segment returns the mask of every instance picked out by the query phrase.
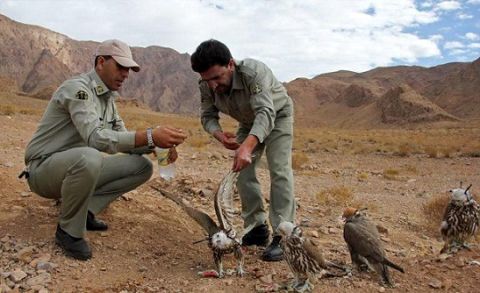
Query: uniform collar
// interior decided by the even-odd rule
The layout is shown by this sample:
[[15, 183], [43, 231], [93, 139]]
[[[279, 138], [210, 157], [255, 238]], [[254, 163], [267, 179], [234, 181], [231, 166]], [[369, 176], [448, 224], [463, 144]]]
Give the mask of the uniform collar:
[[91, 80], [92, 87], [96, 95], [99, 96], [105, 95], [106, 93], [113, 92], [112, 90], [111, 92], [98, 75], [94, 69], [87, 74], [90, 76]]
[[236, 89], [239, 90], [243, 89], [243, 85], [241, 76], [238, 70], [239, 70], [239, 67], [236, 61], [235, 63], [235, 68], [233, 72], [232, 90]]
[[229, 93], [229, 96], [231, 96], [234, 90], [242, 90], [243, 88], [242, 80], [239, 72], [238, 71], [239, 68], [236, 62], [235, 63], [235, 67], [232, 76], [232, 86]]

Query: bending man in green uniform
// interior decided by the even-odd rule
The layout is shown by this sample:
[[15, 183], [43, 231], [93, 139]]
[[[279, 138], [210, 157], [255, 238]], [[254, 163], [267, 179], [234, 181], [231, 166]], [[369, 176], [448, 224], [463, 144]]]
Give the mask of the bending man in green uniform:
[[114, 102], [118, 95], [117, 91], [128, 77], [130, 70], [137, 72], [141, 69], [133, 59], [129, 46], [118, 40], [107, 40], [98, 46], [95, 56], [94, 70], [72, 78], [64, 82], [53, 95], [35, 133], [26, 148], [25, 161], [27, 167], [26, 174], [30, 188], [41, 197], [62, 199], [61, 211], [56, 233], [56, 243], [65, 250], [66, 255], [83, 260], [91, 258], [91, 250], [84, 238], [85, 230], [104, 230], [108, 228], [104, 222], [96, 219], [95, 215], [104, 209], [120, 195], [134, 189], [148, 180], [152, 174], [152, 165], [149, 159], [141, 155], [158, 146], [172, 149], [170, 160], [175, 161], [177, 156], [174, 147], [183, 142], [186, 137], [182, 130], [169, 127], [159, 127], [142, 131], [127, 131]]
[[[295, 202], [293, 192], [293, 174], [291, 164], [291, 155], [293, 132], [293, 104], [285, 89], [266, 65], [257, 60], [247, 59], [239, 61], [233, 59], [229, 50], [224, 44], [216, 40], [209, 40], [200, 44], [191, 57], [192, 69], [200, 74], [201, 79], [199, 83], [201, 95], [201, 122], [205, 130], [212, 135], [228, 149], [235, 150], [233, 170], [240, 171], [237, 185], [241, 199], [244, 225], [247, 229], [254, 228], [243, 237], [241, 244], [267, 246], [269, 238], [269, 230], [266, 224], [266, 216], [259, 182], [254, 169], [265, 149], [271, 178], [269, 218], [274, 233], [282, 220], [294, 222], [295, 212]], [[279, 244], [281, 237], [274, 234], [273, 239], [262, 255], [264, 261], [278, 261], [284, 257]], [[223, 131], [219, 123], [219, 112], [225, 113], [238, 121], [239, 126], [236, 134]]]

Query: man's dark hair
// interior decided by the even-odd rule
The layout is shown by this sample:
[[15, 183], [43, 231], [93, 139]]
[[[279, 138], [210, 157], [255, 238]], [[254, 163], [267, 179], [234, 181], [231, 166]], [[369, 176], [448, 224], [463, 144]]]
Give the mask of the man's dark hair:
[[102, 57], [106, 60], [108, 60], [113, 57], [110, 56], [108, 55], [105, 55], [101, 56], [96, 56], [94, 62], [94, 66], [95, 68], [98, 62], [98, 58], [101, 57]]
[[207, 71], [211, 67], [215, 65], [226, 66], [232, 58], [230, 51], [226, 45], [219, 41], [211, 39], [201, 43], [196, 49], [196, 51], [192, 54], [191, 59], [191, 66], [193, 71], [200, 73]]

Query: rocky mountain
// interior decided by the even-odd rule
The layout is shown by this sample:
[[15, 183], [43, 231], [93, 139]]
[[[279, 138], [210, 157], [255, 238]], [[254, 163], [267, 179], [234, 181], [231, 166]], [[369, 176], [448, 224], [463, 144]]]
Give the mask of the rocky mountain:
[[[68, 77], [90, 70], [93, 66], [93, 54], [98, 43], [90, 41], [78, 41], [71, 39], [66, 36], [41, 27], [19, 23], [0, 14], [0, 76], [14, 80], [19, 90], [40, 98], [49, 99], [56, 87]], [[181, 54], [172, 49], [155, 46], [145, 48], [133, 47], [132, 53], [142, 69], [139, 73], [132, 73], [121, 92], [122, 96], [126, 99], [136, 99], [156, 111], [182, 113], [197, 113], [199, 107], [198, 76], [190, 68], [188, 54]]]
[[[445, 64], [430, 68], [411, 66], [381, 67], [362, 73], [347, 71], [341, 71], [318, 75], [312, 79], [300, 78], [285, 84], [296, 105], [296, 123], [302, 125], [345, 127], [388, 127], [406, 124], [445, 121], [466, 121], [480, 118], [480, 58], [473, 62]], [[23, 24], [0, 15], [0, 80], [11, 80], [19, 90], [36, 97], [49, 99], [52, 93], [61, 82], [70, 76], [87, 71], [93, 67], [93, 53], [98, 43], [90, 41], [78, 41], [41, 27]], [[173, 49], [156, 46], [151, 46], [146, 48], [132, 47], [133, 55], [142, 68], [140, 72], [131, 74], [121, 93], [124, 99], [137, 101], [156, 111], [179, 113], [198, 114], [200, 100], [197, 85], [198, 75], [190, 69], [189, 55], [179, 53]]]
[[466, 121], [480, 118], [480, 58], [473, 62], [445, 64], [430, 68], [415, 66], [402, 66], [378, 68], [362, 73], [358, 73], [347, 71], [341, 71], [319, 75], [311, 79], [297, 79], [287, 84], [287, 89], [294, 99], [296, 103], [297, 120], [301, 123], [306, 124], [318, 123], [324, 125], [343, 127], [364, 127], [398, 125], [417, 123], [445, 121]]

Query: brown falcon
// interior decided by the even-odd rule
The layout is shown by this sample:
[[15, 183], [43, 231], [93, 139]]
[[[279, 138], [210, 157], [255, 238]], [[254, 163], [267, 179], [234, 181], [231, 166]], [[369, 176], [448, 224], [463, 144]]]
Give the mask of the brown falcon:
[[468, 248], [466, 241], [478, 231], [480, 214], [480, 206], [473, 198], [469, 190], [471, 185], [466, 189], [458, 188], [450, 190], [450, 201], [445, 210], [443, 220], [440, 227], [441, 234], [445, 243], [440, 253], [445, 253], [452, 252], [452, 249], [462, 248]]
[[393, 284], [388, 269], [389, 266], [403, 273], [405, 273], [403, 269], [386, 258], [377, 228], [372, 222], [367, 219], [365, 214], [360, 210], [353, 208], [346, 208], [342, 216], [345, 221], [344, 228], [344, 237], [349, 249], [353, 265], [360, 270], [362, 270], [371, 266], [379, 274], [381, 282], [388, 286], [393, 286]]
[[234, 186], [239, 172], [230, 171], [223, 179], [220, 183], [216, 192], [214, 200], [215, 211], [219, 224], [218, 226], [213, 219], [205, 213], [189, 206], [178, 197], [167, 191], [151, 186], [154, 189], [158, 191], [166, 197], [172, 200], [183, 208], [189, 216], [193, 218], [208, 234], [207, 238], [208, 244], [213, 253], [214, 260], [217, 270], [217, 276], [220, 278], [224, 276], [222, 261], [223, 255], [233, 253], [237, 261], [237, 274], [242, 277], [244, 273], [243, 267], [244, 257], [241, 247], [241, 235], [237, 236], [232, 224], [232, 218], [234, 214], [233, 203]]
[[[298, 292], [302, 292], [306, 290], [310, 290], [314, 288], [309, 279], [311, 276], [322, 273], [325, 276], [334, 277], [347, 275], [347, 270], [343, 267], [326, 260], [323, 256], [318, 245], [310, 239], [303, 236], [302, 230], [291, 222], [283, 221], [277, 228], [278, 233], [282, 236], [281, 243], [285, 259], [295, 277], [295, 280], [293, 284], [293, 289]], [[332, 268], [340, 269], [342, 272], [337, 274], [327, 271]]]

